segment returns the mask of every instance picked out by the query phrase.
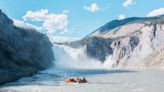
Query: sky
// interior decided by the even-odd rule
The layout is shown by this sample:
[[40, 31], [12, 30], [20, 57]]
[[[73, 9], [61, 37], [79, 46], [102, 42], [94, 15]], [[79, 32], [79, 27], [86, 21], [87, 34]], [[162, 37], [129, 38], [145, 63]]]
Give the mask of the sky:
[[0, 0], [0, 9], [6, 13], [14, 22], [15, 25], [22, 26], [28, 26], [33, 27], [39, 31], [46, 34], [56, 37], [70, 38], [81, 38], [92, 32], [102, 26], [106, 23], [116, 19], [120, 20], [129, 17], [149, 17], [164, 14], [164, 0]]

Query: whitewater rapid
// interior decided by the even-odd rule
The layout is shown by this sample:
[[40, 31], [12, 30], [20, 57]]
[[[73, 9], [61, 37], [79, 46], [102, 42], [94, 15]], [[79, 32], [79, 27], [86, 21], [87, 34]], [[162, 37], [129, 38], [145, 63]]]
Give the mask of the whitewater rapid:
[[[144, 71], [134, 71], [128, 72], [124, 71], [120, 72], [115, 71], [103, 73], [100, 71], [102, 74], [98, 74], [96, 71], [92, 71], [95, 72], [94, 74], [90, 75], [85, 75], [87, 79], [89, 82], [85, 84], [67, 84], [62, 81], [64, 80], [59, 81], [51, 80], [51, 82], [49, 82], [45, 81], [45, 84], [33, 84], [32, 83], [29, 85], [18, 85], [20, 86], [15, 85], [11, 86], [7, 86], [0, 88], [0, 92], [163, 92], [164, 88], [163, 86], [164, 84], [164, 71], [154, 70], [148, 70]], [[89, 74], [93, 73], [88, 71], [87, 71], [85, 72], [89, 72]], [[40, 83], [44, 81], [42, 81], [40, 80]]]

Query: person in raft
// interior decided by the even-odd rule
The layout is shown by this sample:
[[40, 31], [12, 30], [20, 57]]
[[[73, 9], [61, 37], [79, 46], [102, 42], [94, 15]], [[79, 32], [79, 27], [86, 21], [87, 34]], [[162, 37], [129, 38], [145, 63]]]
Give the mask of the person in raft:
[[83, 79], [80, 79], [77, 75], [76, 80], [72, 79], [71, 77], [67, 80], [64, 82], [69, 83], [76, 83], [74, 82], [81, 83], [87, 83], [87, 81], [84, 76]]
[[69, 77], [69, 79], [64, 82], [68, 83], [72, 83], [76, 82], [73, 78]]

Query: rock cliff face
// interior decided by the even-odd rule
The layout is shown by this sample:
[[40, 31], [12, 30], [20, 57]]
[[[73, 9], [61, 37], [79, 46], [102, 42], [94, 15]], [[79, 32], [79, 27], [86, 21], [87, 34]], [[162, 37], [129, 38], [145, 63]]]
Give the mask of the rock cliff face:
[[129, 18], [121, 20], [114, 20], [106, 24], [98, 29], [92, 33], [83, 38], [82, 40], [70, 43], [67, 43], [71, 46], [77, 48], [82, 46], [86, 46], [88, 56], [93, 58], [97, 58], [103, 62], [104, 61], [106, 56], [111, 55], [112, 59], [111, 63], [113, 68], [141, 68], [163, 68], [164, 66], [164, 55], [161, 53], [164, 53], [164, 15], [161, 15], [161, 16], [145, 18]]
[[54, 60], [53, 51], [52, 53], [51, 47], [52, 45], [49, 40], [48, 37], [38, 32], [33, 29], [28, 29], [16, 27], [17, 26], [13, 25], [13, 21], [8, 18], [5, 14], [0, 11], [0, 84], [2, 84], [8, 82], [13, 81], [25, 76], [29, 76], [35, 73], [40, 70], [42, 70], [51, 65], [53, 60]]

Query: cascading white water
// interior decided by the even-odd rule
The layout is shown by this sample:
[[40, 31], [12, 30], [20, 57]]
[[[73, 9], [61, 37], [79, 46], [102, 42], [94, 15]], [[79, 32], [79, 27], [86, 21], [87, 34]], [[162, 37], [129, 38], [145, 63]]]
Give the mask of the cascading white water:
[[111, 56], [110, 54], [107, 58], [106, 56], [106, 59], [104, 63], [101, 63], [101, 61], [91, 58], [88, 57], [86, 53], [86, 48], [85, 46], [81, 48], [72, 48], [68, 46], [60, 45], [54, 45], [53, 47], [55, 58], [55, 62], [54, 62], [56, 66], [56, 67], [61, 68], [68, 68], [83, 69], [90, 69], [105, 68], [111, 68], [112, 64]]

